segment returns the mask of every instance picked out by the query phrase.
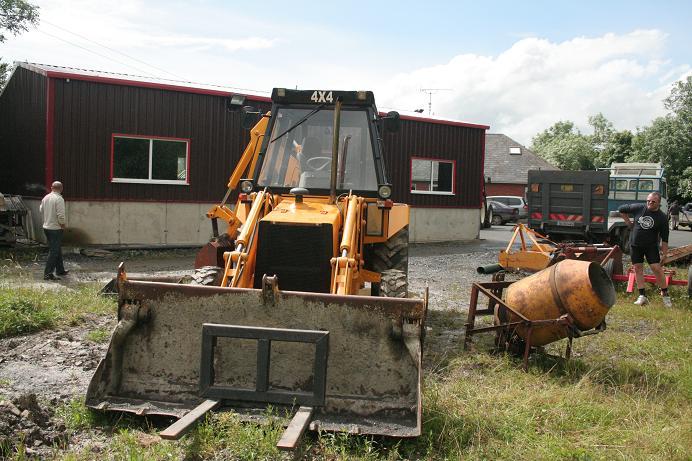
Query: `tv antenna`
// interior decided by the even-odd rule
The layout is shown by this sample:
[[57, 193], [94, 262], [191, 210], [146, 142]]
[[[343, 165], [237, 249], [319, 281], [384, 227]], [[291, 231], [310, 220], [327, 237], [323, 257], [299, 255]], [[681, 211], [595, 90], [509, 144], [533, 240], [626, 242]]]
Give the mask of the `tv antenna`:
[[432, 94], [434, 94], [441, 91], [452, 91], [452, 89], [444, 88], [429, 88], [427, 89], [421, 89], [420, 91], [428, 94], [429, 98], [428, 106], [428, 110], [429, 116], [432, 115]]

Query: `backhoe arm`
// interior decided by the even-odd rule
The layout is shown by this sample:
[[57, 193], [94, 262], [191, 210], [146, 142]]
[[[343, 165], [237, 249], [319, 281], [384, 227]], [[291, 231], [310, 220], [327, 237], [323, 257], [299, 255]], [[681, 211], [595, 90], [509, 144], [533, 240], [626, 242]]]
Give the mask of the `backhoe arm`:
[[233, 237], [244, 218], [239, 216], [225, 204], [230, 196], [232, 191], [237, 187], [240, 180], [249, 177], [255, 168], [261, 144], [267, 128], [270, 113], [266, 113], [251, 130], [250, 135], [250, 141], [244, 151], [239, 162], [230, 177], [227, 186], [227, 191], [220, 204], [210, 208], [206, 215], [211, 220], [214, 231], [214, 236], [218, 236], [217, 218], [227, 223], [227, 227], [226, 234]]
[[359, 275], [360, 263], [362, 259], [362, 236], [361, 236], [363, 217], [363, 198], [351, 195], [346, 200], [346, 209], [342, 237], [339, 248], [339, 256], [331, 259], [332, 269], [332, 278], [331, 293], [336, 294], [353, 294], [355, 289], [360, 288], [360, 279]]
[[234, 251], [224, 253], [224, 257], [225, 267], [221, 285], [225, 287], [238, 287], [247, 288], [252, 286], [257, 247], [256, 238], [259, 220], [269, 211], [271, 195], [265, 190], [258, 192], [255, 196], [250, 210], [239, 234], [235, 241], [235, 247]]

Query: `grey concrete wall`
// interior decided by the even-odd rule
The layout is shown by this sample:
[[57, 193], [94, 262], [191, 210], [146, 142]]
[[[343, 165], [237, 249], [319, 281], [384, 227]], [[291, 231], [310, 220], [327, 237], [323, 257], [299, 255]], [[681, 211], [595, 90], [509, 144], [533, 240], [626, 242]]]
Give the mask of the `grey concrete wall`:
[[[206, 244], [212, 236], [211, 224], [205, 215], [213, 203], [183, 203], [76, 201], [67, 200], [66, 204], [67, 220], [68, 226], [65, 233], [65, 243], [76, 245], [171, 245]], [[479, 237], [479, 209], [410, 208], [409, 241], [418, 243], [448, 241], [471, 240]], [[33, 231], [38, 241], [45, 241], [41, 226], [41, 216], [38, 209], [41, 200], [25, 200], [33, 215]]]
[[421, 243], [432, 242], [470, 240], [478, 238], [480, 229], [480, 211], [476, 209], [452, 209], [430, 208], [410, 208], [409, 238], [411, 242]]
[[210, 220], [204, 216], [213, 203], [198, 203], [192, 204], [180, 203], [134, 202], [107, 202], [71, 201], [67, 200], [66, 207], [68, 226], [65, 233], [66, 244], [100, 245], [110, 244], [133, 245], [141, 244], [170, 245], [203, 244], [208, 242], [212, 235]]

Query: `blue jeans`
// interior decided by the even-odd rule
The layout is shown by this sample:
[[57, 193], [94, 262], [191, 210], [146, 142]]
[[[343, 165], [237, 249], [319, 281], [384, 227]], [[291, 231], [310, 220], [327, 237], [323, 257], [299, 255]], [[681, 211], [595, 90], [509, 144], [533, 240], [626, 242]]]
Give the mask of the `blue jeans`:
[[63, 230], [61, 229], [55, 230], [43, 229], [47, 239], [49, 247], [49, 253], [44, 272], [44, 276], [47, 276], [51, 274], [55, 271], [60, 274], [65, 272], [61, 247], [63, 235]]

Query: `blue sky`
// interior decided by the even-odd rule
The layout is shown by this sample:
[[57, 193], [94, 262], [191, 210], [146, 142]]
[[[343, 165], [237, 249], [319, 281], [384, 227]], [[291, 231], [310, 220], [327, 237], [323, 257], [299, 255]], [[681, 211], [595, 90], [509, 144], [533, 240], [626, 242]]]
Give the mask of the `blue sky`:
[[427, 107], [428, 97], [421, 88], [449, 88], [432, 95], [433, 116], [491, 125], [491, 132], [503, 132], [528, 145], [534, 135], [558, 120], [570, 119], [588, 133], [587, 117], [601, 111], [620, 129], [634, 129], [665, 113], [661, 103], [673, 82], [690, 74], [692, 63], [692, 2], [587, 1], [481, 2], [290, 2], [158, 1], [122, 0], [117, 2], [33, 0], [41, 6], [41, 26], [0, 44], [0, 55], [6, 61], [17, 60], [162, 77], [269, 91], [274, 87], [373, 89], [381, 109], [407, 111]]

